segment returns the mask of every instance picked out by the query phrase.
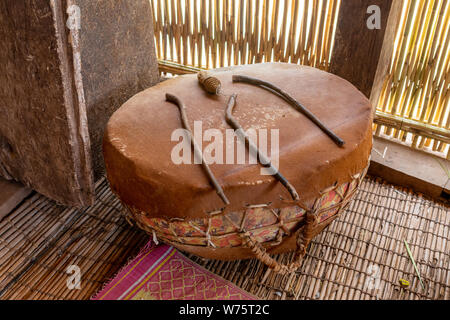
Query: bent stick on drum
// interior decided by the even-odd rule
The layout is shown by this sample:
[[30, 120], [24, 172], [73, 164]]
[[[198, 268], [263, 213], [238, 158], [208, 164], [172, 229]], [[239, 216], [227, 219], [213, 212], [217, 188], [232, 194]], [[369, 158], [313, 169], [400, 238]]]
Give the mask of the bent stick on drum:
[[166, 93], [166, 100], [175, 104], [178, 108], [180, 112], [181, 120], [184, 128], [188, 131], [190, 136], [191, 144], [194, 150], [195, 156], [201, 159], [201, 164], [209, 179], [211, 183], [215, 188], [217, 193], [225, 204], [229, 206], [230, 202], [224, 193], [222, 188], [216, 179], [214, 175], [210, 169], [203, 156], [202, 152], [200, 148], [197, 144], [192, 134], [192, 131], [188, 123], [187, 117], [184, 104], [179, 98], [172, 94]]
[[328, 128], [312, 113], [305, 107], [293, 98], [288, 94], [279, 88], [269, 82], [254, 78], [242, 75], [233, 75], [232, 80], [233, 82], [237, 82], [246, 83], [262, 87], [280, 96], [295, 108], [302, 113], [321, 129], [325, 133], [339, 146], [342, 147], [346, 142], [340, 138], [333, 132]]
[[283, 184], [289, 192], [294, 200], [299, 200], [299, 196], [294, 186], [280, 173], [278, 169], [274, 167], [270, 160], [265, 155], [261, 153], [257, 147], [250, 139], [236, 119], [232, 115], [236, 100], [236, 94], [232, 94], [230, 98], [227, 105], [225, 117], [228, 124], [233, 127], [236, 131], [236, 133], [242, 136], [247, 144], [248, 144], [249, 150], [256, 153], [258, 160], [264, 167], [269, 168], [270, 172], [273, 172], [273, 176]]

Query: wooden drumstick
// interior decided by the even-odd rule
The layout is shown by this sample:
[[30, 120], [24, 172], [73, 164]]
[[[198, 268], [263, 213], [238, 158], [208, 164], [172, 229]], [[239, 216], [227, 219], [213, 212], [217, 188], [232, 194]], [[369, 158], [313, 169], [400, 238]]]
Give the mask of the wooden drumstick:
[[237, 133], [241, 135], [251, 150], [257, 154], [258, 161], [265, 167], [269, 168], [272, 172], [276, 172], [273, 175], [289, 192], [294, 200], [299, 200], [299, 196], [294, 186], [280, 173], [278, 169], [274, 167], [270, 160], [264, 154], [260, 152], [256, 145], [252, 142], [239, 123], [232, 115], [233, 110], [235, 105], [237, 94], [232, 94], [229, 99], [227, 106], [225, 117], [228, 124], [235, 129]]
[[225, 204], [225, 205], [229, 205], [230, 203], [223, 190], [210, 169], [203, 156], [202, 151], [196, 142], [193, 136], [192, 131], [189, 125], [184, 103], [180, 99], [174, 95], [166, 92], [166, 100], [175, 104], [178, 108], [180, 112], [181, 120], [183, 126], [189, 133], [192, 147], [193, 147], [196, 158], [201, 158], [202, 160], [201, 164], [205, 172], [208, 177], [210, 182], [216, 190], [217, 193]]
[[327, 127], [312, 113], [309, 110], [288, 94], [279, 88], [269, 82], [254, 78], [242, 75], [233, 75], [232, 80], [236, 82], [246, 83], [262, 87], [268, 89], [281, 97], [299, 111], [301, 112], [315, 124], [325, 133], [341, 148], [346, 142], [339, 137]]

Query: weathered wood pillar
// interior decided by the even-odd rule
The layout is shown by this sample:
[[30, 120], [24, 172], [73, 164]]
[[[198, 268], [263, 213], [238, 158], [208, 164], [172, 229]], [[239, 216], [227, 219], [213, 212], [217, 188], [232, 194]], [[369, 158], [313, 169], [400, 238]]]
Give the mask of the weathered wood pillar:
[[[344, 78], [352, 83], [369, 98], [373, 87], [380, 57], [386, 30], [388, 19], [392, 5], [392, 0], [342, 0], [338, 19], [334, 46], [330, 69], [331, 72]], [[380, 9], [380, 23], [379, 28], [370, 29], [367, 25], [367, 21], [373, 13], [368, 13], [368, 8], [374, 5]], [[394, 32], [389, 28], [390, 32]]]
[[394, 47], [396, 34], [400, 23], [403, 5], [404, 0], [393, 0], [390, 11], [389, 17], [387, 23], [382, 47], [379, 59], [377, 65], [377, 69], [374, 80], [370, 96], [371, 101], [375, 112], [376, 104], [379, 100], [383, 85], [384, 82], [389, 75], [389, 68], [394, 51]]
[[6, 0], [0, 2], [0, 175], [18, 181], [63, 204], [79, 206], [93, 203], [94, 176], [99, 177], [104, 169], [101, 154], [101, 143], [104, 127], [112, 112], [134, 94], [158, 82], [159, 78], [153, 38], [153, 24], [149, 0], [118, 1], [112, 0], [93, 1], [87, 0], [40, 0], [28, 1]]

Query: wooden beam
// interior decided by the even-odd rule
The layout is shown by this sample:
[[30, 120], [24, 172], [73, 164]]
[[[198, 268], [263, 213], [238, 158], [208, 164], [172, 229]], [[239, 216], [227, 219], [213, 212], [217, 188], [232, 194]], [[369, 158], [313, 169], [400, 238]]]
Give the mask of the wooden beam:
[[423, 151], [412, 149], [410, 147], [391, 141], [374, 136], [374, 142], [372, 152], [371, 163], [369, 169], [369, 174], [380, 177], [389, 182], [400, 186], [409, 187], [418, 192], [423, 193], [435, 199], [439, 199], [449, 193], [450, 179], [450, 162], [442, 158], [437, 157]]
[[61, 202], [69, 204], [87, 204], [92, 202], [94, 189], [90, 168], [89, 140], [84, 138], [89, 135], [87, 126], [80, 125], [85, 119], [84, 106], [79, 102], [75, 82], [73, 68], [68, 58], [67, 39], [64, 34], [65, 22], [62, 16], [63, 8], [60, 1], [37, 0], [35, 1], [0, 1], [0, 61], [2, 68], [0, 75], [0, 99], [3, 108], [0, 117], [0, 159], [3, 175], [21, 182], [25, 185]]
[[[342, 0], [340, 8], [330, 69], [331, 72], [347, 80], [353, 84], [363, 93], [369, 98], [371, 93], [383, 44], [388, 19], [391, 8], [392, 0]], [[367, 13], [367, 8], [372, 5], [377, 5], [380, 9], [380, 29], [369, 29], [367, 26], [367, 19], [372, 15]]]
[[0, 221], [6, 216], [33, 191], [18, 183], [6, 180], [0, 177]]
[[376, 72], [370, 96], [370, 100], [372, 104], [375, 113], [380, 96], [384, 82], [388, 76], [389, 68], [394, 51], [395, 38], [399, 25], [404, 2], [403, 0], [393, 0], [387, 24], [384, 38], [380, 56], [378, 63]]
[[158, 60], [159, 71], [161, 72], [165, 72], [179, 75], [186, 74], [190, 74], [197, 73], [203, 70], [204, 69], [196, 68], [198, 67], [187, 66], [177, 63], [165, 60]]
[[426, 124], [410, 119], [405, 118], [398, 116], [376, 111], [374, 118], [374, 123], [396, 129], [417, 134], [431, 139], [435, 139], [446, 143], [450, 143], [450, 131], [443, 128], [437, 127], [430, 124]]
[[[71, 41], [73, 52], [80, 51], [80, 65], [75, 64], [75, 69], [79, 71], [86, 103], [87, 117], [91, 147], [92, 165], [96, 181], [104, 174], [104, 163], [102, 155], [102, 148], [103, 130], [112, 113], [135, 94], [159, 82], [159, 76], [154, 37], [152, 14], [150, 1], [146, 0], [121, 1], [111, 0], [93, 1], [89, 0], [67, 0], [66, 7], [79, 6], [81, 19], [79, 33], [74, 30], [65, 29], [69, 36], [78, 38], [78, 47], [75, 41]], [[66, 15], [66, 19], [70, 18]]]
[[3, 67], [0, 73], [0, 100], [4, 109], [0, 113], [0, 175], [17, 181], [63, 204], [74, 206], [90, 205], [94, 198], [94, 172], [98, 178], [104, 172], [101, 148], [103, 129], [111, 114], [134, 94], [158, 82], [159, 76], [154, 44], [151, 8], [148, 0], [119, 1], [111, 0], [96, 1], [84, 0], [35, 0], [31, 1], [0, 1], [0, 63]]

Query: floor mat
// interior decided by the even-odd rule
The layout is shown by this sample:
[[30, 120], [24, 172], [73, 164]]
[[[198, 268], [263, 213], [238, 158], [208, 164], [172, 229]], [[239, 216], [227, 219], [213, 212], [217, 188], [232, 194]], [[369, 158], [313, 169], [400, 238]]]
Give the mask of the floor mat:
[[[406, 189], [401, 189], [366, 177], [356, 196], [346, 211], [318, 236], [313, 241], [302, 265], [296, 273], [284, 276], [267, 272], [267, 268], [256, 260], [227, 262], [203, 259], [193, 256], [188, 256], [206, 269], [226, 279], [252, 294], [264, 299], [450, 299], [450, 209], [442, 204], [431, 201]], [[35, 193], [0, 222], [0, 299], [88, 299], [102, 288], [147, 242], [149, 237], [136, 228], [129, 226], [121, 214], [121, 205], [111, 192], [106, 181], [102, 179], [96, 185], [97, 199], [93, 206], [80, 210], [65, 208]], [[424, 284], [422, 288], [404, 245], [404, 239], [408, 242]], [[275, 256], [280, 262], [288, 263], [292, 257], [292, 253]], [[410, 285], [402, 288], [399, 279], [409, 280]]]
[[173, 247], [163, 244], [155, 245], [151, 239], [141, 252], [128, 264], [95, 296], [92, 300], [252, 300], [257, 299], [228, 281], [205, 269], [186, 257]]

